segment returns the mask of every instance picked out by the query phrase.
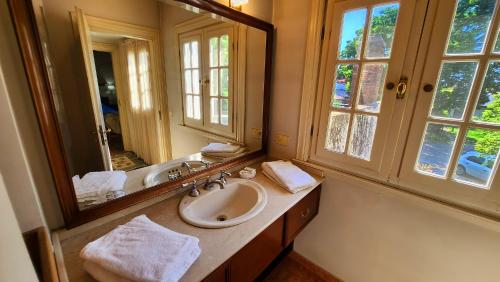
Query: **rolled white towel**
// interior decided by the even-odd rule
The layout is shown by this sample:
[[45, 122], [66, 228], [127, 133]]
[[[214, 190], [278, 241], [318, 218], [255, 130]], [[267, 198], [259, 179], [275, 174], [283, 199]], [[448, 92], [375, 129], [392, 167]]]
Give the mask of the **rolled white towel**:
[[112, 279], [118, 277], [122, 281], [130, 280], [135, 281], [178, 281], [185, 273], [201, 253], [198, 238], [178, 233], [163, 227], [149, 220], [145, 215], [141, 215], [120, 226], [98, 239], [86, 245], [80, 252], [80, 257], [84, 260], [85, 268], [94, 278], [100, 281], [117, 281]]
[[241, 148], [241, 147], [242, 146], [225, 143], [210, 143], [207, 145], [199, 150], [203, 153], [233, 153], [237, 151]]
[[262, 165], [263, 173], [272, 180], [290, 192], [293, 193], [303, 190], [312, 186], [316, 183], [315, 179], [307, 173], [298, 167], [294, 165], [288, 161], [283, 161], [279, 161], [267, 162], [263, 162]]
[[76, 196], [79, 202], [84, 202], [90, 200], [97, 202], [105, 202], [107, 199], [107, 195], [114, 194], [110, 192], [118, 192], [123, 191], [127, 176], [125, 171], [100, 171], [98, 172], [90, 172], [84, 175], [84, 177], [80, 179], [78, 175], [76, 175], [72, 178], [75, 190]]

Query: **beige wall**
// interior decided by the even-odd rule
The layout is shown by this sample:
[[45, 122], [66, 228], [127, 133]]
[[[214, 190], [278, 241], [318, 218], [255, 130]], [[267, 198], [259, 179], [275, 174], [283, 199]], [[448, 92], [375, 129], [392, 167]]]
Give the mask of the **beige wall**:
[[2, 232], [0, 232], [0, 281], [10, 282], [21, 281], [38, 281], [35, 271], [24, 243], [21, 231], [18, 225], [18, 222], [5, 187], [1, 172], [0, 174], [0, 221], [2, 224]]
[[2, 154], [0, 161], [0, 171], [4, 176], [5, 183], [21, 229], [24, 232], [46, 224], [53, 227], [61, 226], [62, 220], [53, 183], [41, 137], [33, 105], [13, 28], [5, 1], [1, 1], [0, 14], [0, 62], [0, 127], [2, 131], [0, 138], [0, 146]]
[[[427, 200], [415, 200], [415, 196], [402, 197], [404, 194], [382, 185], [377, 185], [336, 173], [329, 173], [324, 183], [320, 206], [320, 213], [296, 239], [295, 247], [298, 252], [345, 281], [356, 282], [385, 281], [498, 281], [500, 270], [498, 266], [498, 258], [500, 251], [500, 224], [485, 221]], [[310, 1], [296, 1], [274, 0], [274, 23], [277, 29], [277, 35], [274, 73], [271, 120], [271, 138], [278, 133], [288, 134], [290, 138], [288, 146], [280, 146], [270, 139], [270, 156], [282, 158], [295, 157], [297, 132], [307, 29], [310, 6]]]

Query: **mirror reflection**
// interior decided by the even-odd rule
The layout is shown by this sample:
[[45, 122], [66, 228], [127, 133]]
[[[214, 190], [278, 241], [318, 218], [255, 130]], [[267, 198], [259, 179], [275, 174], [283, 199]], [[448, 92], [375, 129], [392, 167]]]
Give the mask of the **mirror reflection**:
[[216, 163], [224, 162], [260, 149], [263, 121], [264, 77], [266, 34], [259, 30], [175, 1], [120, 1], [118, 11], [112, 8], [118, 2], [113, 0], [85, 1], [33, 0], [59, 122], [79, 208], [84, 209], [209, 168]]

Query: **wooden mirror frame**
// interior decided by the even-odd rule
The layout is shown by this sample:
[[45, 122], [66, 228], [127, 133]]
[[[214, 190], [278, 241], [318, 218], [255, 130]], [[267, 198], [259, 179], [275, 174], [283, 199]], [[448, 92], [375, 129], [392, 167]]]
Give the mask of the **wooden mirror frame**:
[[274, 28], [272, 24], [235, 10], [211, 0], [175, 0], [207, 11], [266, 32], [266, 52], [264, 94], [262, 142], [260, 150], [234, 159], [224, 163], [216, 164], [208, 169], [188, 176], [175, 181], [165, 183], [130, 194], [85, 210], [79, 210], [64, 149], [63, 141], [56, 114], [55, 106], [50, 87], [34, 13], [31, 0], [8, 0], [11, 17], [13, 22], [27, 78], [52, 174], [55, 184], [66, 228], [71, 228], [99, 218], [160, 195], [178, 190], [182, 183], [210, 175], [217, 171], [230, 168], [267, 154], [267, 146], [269, 135], [269, 119], [271, 88], [272, 54], [273, 50]]

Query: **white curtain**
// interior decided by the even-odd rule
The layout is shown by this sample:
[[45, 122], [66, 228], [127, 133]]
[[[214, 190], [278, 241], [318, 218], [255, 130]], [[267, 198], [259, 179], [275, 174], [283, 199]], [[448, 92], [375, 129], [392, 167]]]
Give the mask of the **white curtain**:
[[123, 104], [126, 111], [126, 125], [122, 129], [123, 133], [124, 149], [127, 151], [132, 151], [149, 164], [153, 164], [161, 162], [161, 145], [159, 141], [157, 121], [155, 108], [153, 104], [153, 98], [151, 78], [150, 47], [148, 41], [140, 40], [126, 39], [120, 46], [120, 53], [124, 74], [123, 74], [126, 87]]

